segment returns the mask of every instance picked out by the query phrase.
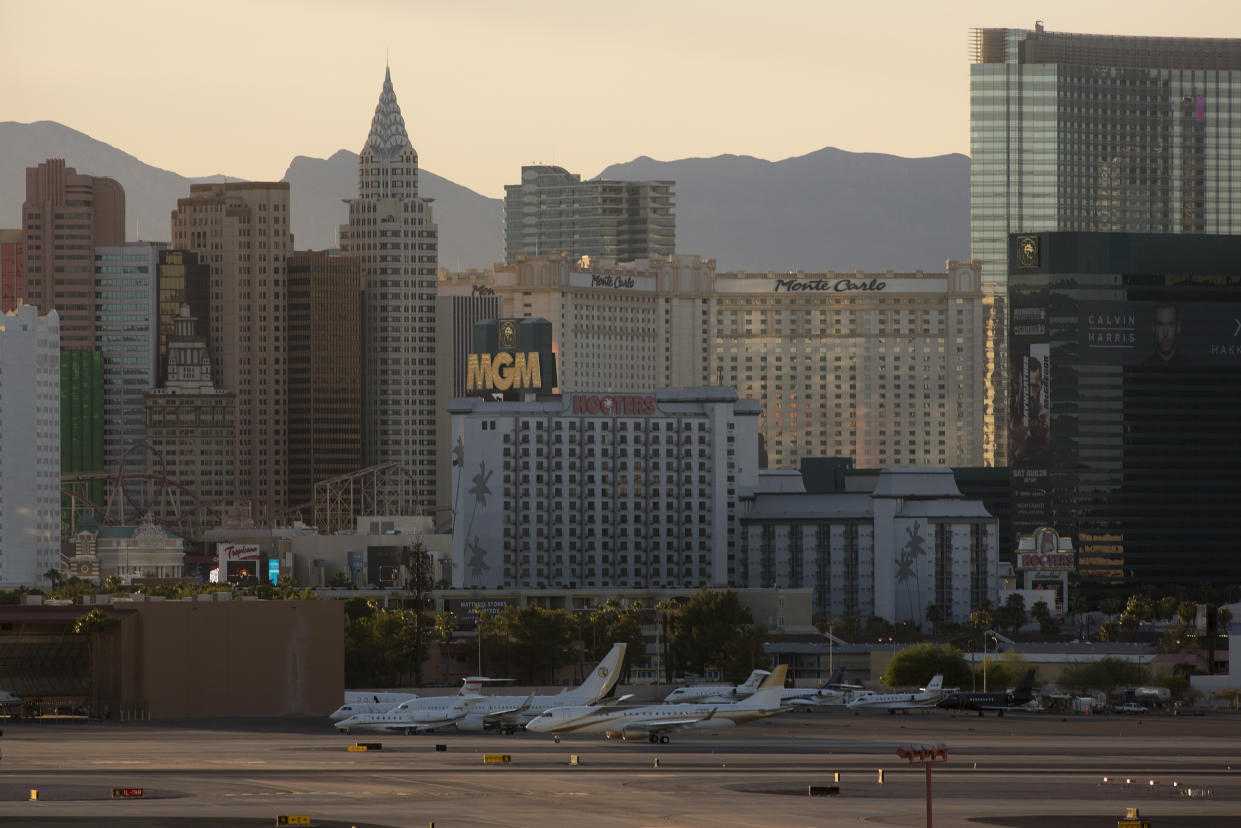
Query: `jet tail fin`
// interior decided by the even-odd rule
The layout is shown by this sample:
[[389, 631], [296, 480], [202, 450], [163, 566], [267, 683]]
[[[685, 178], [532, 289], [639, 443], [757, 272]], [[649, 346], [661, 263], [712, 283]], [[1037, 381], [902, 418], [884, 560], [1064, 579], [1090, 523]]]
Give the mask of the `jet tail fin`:
[[838, 685], [842, 683], [844, 674], [844, 668], [842, 667], [836, 669], [827, 679], [822, 686], [822, 688], [833, 689]]
[[768, 670], [755, 669], [743, 684], [739, 685], [738, 690], [743, 691], [750, 691], [751, 693], [757, 690], [762, 682], [770, 674]]
[[776, 666], [764, 680], [758, 691], [744, 701], [740, 702], [739, 706], [747, 709], [756, 708], [766, 710], [775, 709], [779, 707], [781, 703], [788, 664], [781, 664]]
[[943, 678], [943, 674], [936, 674], [924, 689], [927, 691], [937, 691], [942, 689]]
[[1033, 687], [1035, 672], [1036, 671], [1032, 669], [1027, 672], [1018, 685], [1015, 690], [1015, 694], [1019, 694], [1031, 695], [1033, 691]]
[[605, 696], [613, 689], [620, 677], [620, 670], [627, 648], [627, 643], [615, 643], [608, 653], [577, 688], [565, 694], [566, 698], [576, 699], [580, 704], [589, 704]]

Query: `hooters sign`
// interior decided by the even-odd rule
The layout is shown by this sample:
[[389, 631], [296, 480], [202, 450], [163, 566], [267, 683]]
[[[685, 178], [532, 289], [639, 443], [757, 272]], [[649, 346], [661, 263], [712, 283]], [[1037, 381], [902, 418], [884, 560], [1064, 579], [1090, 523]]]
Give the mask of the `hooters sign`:
[[573, 396], [573, 413], [577, 415], [593, 415], [650, 416], [655, 414], [655, 397], [651, 395], [599, 395], [579, 394]]

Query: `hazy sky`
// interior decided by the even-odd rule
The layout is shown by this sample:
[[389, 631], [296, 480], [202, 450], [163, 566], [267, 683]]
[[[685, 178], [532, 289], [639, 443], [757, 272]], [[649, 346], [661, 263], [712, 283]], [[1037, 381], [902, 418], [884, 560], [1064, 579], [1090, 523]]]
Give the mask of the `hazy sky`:
[[501, 196], [504, 183], [516, 183], [522, 163], [555, 163], [590, 178], [609, 164], [647, 155], [662, 160], [733, 153], [778, 160], [826, 147], [919, 156], [968, 151], [968, 51], [970, 27], [1032, 28], [1037, 16], [1049, 30], [1140, 35], [1241, 37], [1240, 0], [1049, 0], [1041, 3], [806, 0], [756, 2], [680, 0], [244, 0], [114, 0], [0, 0], [0, 27], [6, 34], [0, 53], [0, 121], [56, 120], [165, 169], [193, 177], [221, 173], [257, 180], [279, 180], [296, 154], [325, 158], [340, 149], [361, 150], [379, 94], [386, 61], [421, 165], [488, 196]]

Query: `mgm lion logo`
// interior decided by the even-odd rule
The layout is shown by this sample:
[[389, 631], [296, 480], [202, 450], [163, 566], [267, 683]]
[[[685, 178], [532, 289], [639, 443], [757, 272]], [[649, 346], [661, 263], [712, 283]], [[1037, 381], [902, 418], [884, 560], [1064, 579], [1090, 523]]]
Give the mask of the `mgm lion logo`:
[[605, 666], [600, 666], [597, 671], [597, 675], [601, 678], [605, 678], [608, 676], [609, 672], [608, 668]]

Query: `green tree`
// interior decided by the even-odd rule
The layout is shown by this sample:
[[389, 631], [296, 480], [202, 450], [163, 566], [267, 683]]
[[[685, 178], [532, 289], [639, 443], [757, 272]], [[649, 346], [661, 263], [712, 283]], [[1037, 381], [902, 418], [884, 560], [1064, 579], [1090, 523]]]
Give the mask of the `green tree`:
[[1058, 635], [1060, 631], [1060, 627], [1059, 623], [1050, 610], [1045, 601], [1038, 601], [1032, 606], [1030, 614], [1039, 624], [1040, 630], [1040, 634], [1044, 636], [1053, 636]]
[[1119, 637], [1119, 624], [1115, 621], [1110, 620], [1102, 623], [1097, 630], [1097, 637], [1100, 642], [1111, 643], [1118, 641]]
[[931, 625], [932, 631], [932, 635], [939, 636], [940, 629], [944, 622], [944, 616], [943, 609], [939, 606], [933, 603], [928, 603], [925, 609], [925, 618]]
[[389, 687], [402, 686], [410, 675], [415, 650], [409, 612], [405, 610], [385, 610], [370, 604], [369, 611], [352, 614], [346, 606], [345, 662], [346, 684], [351, 687]]
[[1241, 707], [1241, 689], [1234, 687], [1227, 687], [1213, 691], [1212, 697], [1225, 702], [1229, 710], [1236, 711]]
[[681, 610], [681, 603], [674, 599], [664, 599], [656, 604], [657, 621], [661, 635], [659, 643], [662, 650], [660, 657], [662, 662], [665, 682], [671, 684], [674, 673], [674, 653], [672, 645], [672, 635]]
[[[986, 683], [989, 691], [994, 691], [1017, 685], [1032, 666], [1025, 658], [1015, 651], [1008, 651], [998, 658], [988, 659], [986, 663], [987, 678]], [[981, 673], [978, 677], [981, 687]]]
[[1221, 632], [1226, 634], [1228, 626], [1231, 621], [1231, 610], [1225, 606], [1220, 606], [1217, 611], [1217, 627]]
[[406, 605], [409, 611], [409, 616], [412, 651], [410, 655], [414, 674], [415, 686], [421, 686], [423, 682], [422, 666], [427, 657], [430, 643], [435, 633], [433, 614], [433, 603], [430, 596], [434, 583], [432, 557], [422, 542], [416, 542], [405, 549], [406, 567], [408, 573]]
[[882, 683], [890, 687], [901, 687], [924, 686], [934, 674], [943, 674], [945, 686], [967, 686], [970, 682], [970, 668], [960, 650], [953, 647], [925, 643], [907, 647], [899, 651], [889, 663], [881, 678]]
[[1109, 596], [1104, 598], [1100, 602], [1100, 611], [1110, 618], [1118, 615], [1123, 610], [1124, 604], [1121, 599], [1115, 596]]
[[114, 618], [100, 609], [95, 608], [77, 619], [73, 626], [73, 633], [80, 635], [89, 635], [109, 628], [119, 623], [118, 619]]
[[993, 607], [990, 601], [985, 600], [980, 603], [978, 608], [971, 612], [969, 619], [970, 632], [980, 640], [985, 631], [992, 628], [995, 622], [993, 611]]
[[1193, 601], [1185, 600], [1177, 604], [1176, 611], [1177, 616], [1182, 623], [1188, 627], [1193, 628], [1196, 623], [1198, 604]]
[[770, 669], [772, 665], [772, 657], [763, 650], [762, 646], [769, 636], [766, 625], [752, 625], [740, 629], [737, 636], [728, 644], [728, 660], [723, 671], [724, 680], [736, 682], [743, 681], [754, 669]]
[[554, 682], [555, 671], [563, 666], [572, 664], [577, 660], [573, 645], [576, 634], [576, 623], [562, 610], [550, 610], [534, 605], [521, 608], [507, 607], [498, 616], [500, 631], [504, 638], [507, 676], [514, 671], [526, 685]]
[[1172, 620], [1177, 616], [1178, 606], [1178, 600], [1175, 596], [1169, 595], [1159, 599], [1157, 603], [1157, 610], [1156, 614], [1158, 618]]
[[1026, 622], [1025, 597], [1019, 593], [1015, 592], [1008, 595], [1003, 607], [995, 611], [994, 616], [995, 623], [1004, 629], [1008, 630], [1010, 635], [1014, 635]]
[[737, 593], [732, 590], [716, 591], [704, 589], [683, 605], [675, 620], [672, 631], [672, 646], [677, 664], [687, 672], [703, 674], [712, 666], [725, 673], [728, 669], [733, 643], [743, 629], [753, 624], [752, 612], [740, 603]]
[[446, 680], [447, 674], [447, 664], [448, 646], [457, 627], [457, 615], [451, 611], [444, 611], [436, 615], [434, 626], [435, 635], [439, 642], [441, 669], [441, 681]]

